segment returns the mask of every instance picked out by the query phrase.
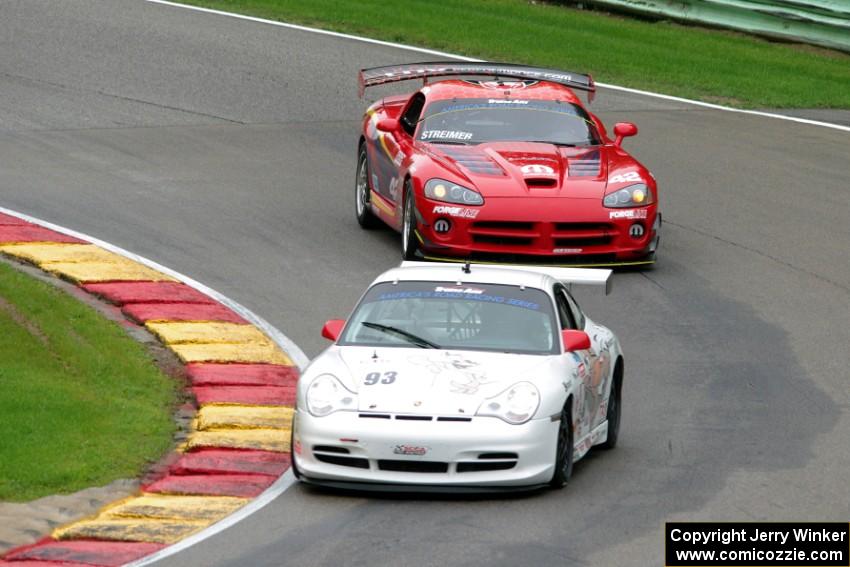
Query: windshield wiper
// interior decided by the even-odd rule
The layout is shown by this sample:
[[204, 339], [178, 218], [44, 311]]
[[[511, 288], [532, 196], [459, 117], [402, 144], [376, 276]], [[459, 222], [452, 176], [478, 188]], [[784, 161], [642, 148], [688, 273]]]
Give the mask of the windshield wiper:
[[381, 331], [399, 336], [405, 339], [409, 342], [421, 348], [429, 348], [438, 349], [442, 348], [441, 346], [416, 335], [395, 327], [385, 325], [377, 323], [363, 321], [361, 324], [369, 328]]
[[451, 145], [469, 145], [469, 143], [467, 142], [452, 140], [419, 140], [421, 141], [438, 144]]
[[550, 144], [561, 147], [579, 147], [581, 144], [559, 142], [548, 140], [526, 140], [526, 142], [531, 143], [539, 143]]

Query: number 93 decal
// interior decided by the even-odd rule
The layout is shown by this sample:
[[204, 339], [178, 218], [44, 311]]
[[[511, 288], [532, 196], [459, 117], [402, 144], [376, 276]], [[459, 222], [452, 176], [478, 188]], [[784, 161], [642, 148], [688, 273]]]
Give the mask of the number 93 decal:
[[397, 377], [397, 371], [388, 371], [383, 373], [377, 372], [372, 372], [367, 374], [364, 379], [364, 385], [369, 386], [381, 384], [391, 384], [395, 382]]

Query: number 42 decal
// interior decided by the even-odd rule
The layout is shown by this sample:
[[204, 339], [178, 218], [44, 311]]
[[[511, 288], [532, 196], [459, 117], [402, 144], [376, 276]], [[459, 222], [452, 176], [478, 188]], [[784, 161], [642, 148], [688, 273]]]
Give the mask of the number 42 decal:
[[626, 173], [613, 176], [609, 178], [609, 183], [615, 183], [635, 181], [643, 181], [638, 173], [633, 171]]
[[372, 372], [367, 374], [364, 379], [364, 385], [369, 386], [379, 384], [390, 384], [396, 381], [397, 372], [393, 371], [388, 371], [383, 373], [383, 378], [381, 372]]

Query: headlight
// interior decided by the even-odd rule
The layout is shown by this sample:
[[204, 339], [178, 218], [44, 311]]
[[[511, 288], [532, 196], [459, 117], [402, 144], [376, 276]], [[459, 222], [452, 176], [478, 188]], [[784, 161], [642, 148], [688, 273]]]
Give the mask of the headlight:
[[498, 395], [483, 402], [476, 413], [477, 416], [492, 416], [497, 417], [510, 424], [522, 424], [531, 419], [539, 406], [540, 398], [538, 389], [529, 382], [519, 382]]
[[425, 186], [425, 196], [430, 199], [440, 201], [458, 204], [478, 206], [484, 204], [484, 199], [478, 192], [448, 181], [440, 179], [430, 179]]
[[314, 379], [307, 389], [306, 395], [307, 409], [313, 416], [322, 417], [341, 410], [355, 410], [357, 406], [357, 396], [346, 388], [333, 376], [329, 374], [323, 374]]
[[604, 198], [603, 203], [604, 207], [613, 208], [638, 207], [652, 204], [654, 200], [651, 192], [646, 185], [641, 183], [620, 189], [608, 194]]

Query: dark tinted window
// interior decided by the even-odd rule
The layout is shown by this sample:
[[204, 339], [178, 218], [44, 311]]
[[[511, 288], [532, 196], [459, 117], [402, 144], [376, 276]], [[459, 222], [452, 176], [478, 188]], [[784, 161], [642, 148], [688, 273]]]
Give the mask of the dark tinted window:
[[409, 135], [413, 135], [425, 102], [425, 96], [421, 93], [416, 93], [412, 98], [408, 107], [400, 121], [403, 128]]
[[576, 328], [582, 330], [584, 329], [585, 325], [585, 319], [584, 315], [579, 306], [571, 294], [565, 289], [564, 292], [568, 301], [570, 309], [573, 314], [574, 321], [576, 322]]
[[578, 329], [576, 320], [570, 307], [567, 300], [564, 288], [558, 285], [555, 289], [555, 295], [559, 318], [561, 325], [561, 329]]

